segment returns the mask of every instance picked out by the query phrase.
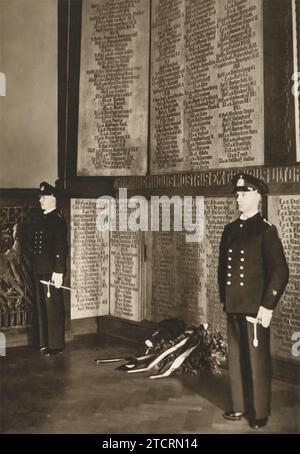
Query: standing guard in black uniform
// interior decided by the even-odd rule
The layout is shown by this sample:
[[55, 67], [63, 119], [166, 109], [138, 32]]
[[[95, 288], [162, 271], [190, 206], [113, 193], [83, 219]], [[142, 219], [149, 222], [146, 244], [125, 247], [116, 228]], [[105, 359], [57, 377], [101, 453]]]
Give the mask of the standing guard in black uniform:
[[[43, 217], [35, 229], [33, 237], [32, 254], [33, 252], [33, 267], [35, 291], [35, 300], [33, 306], [33, 340], [34, 346], [40, 349], [46, 356], [51, 356], [63, 351], [64, 347], [64, 327], [65, 321], [64, 312], [63, 291], [61, 287], [66, 269], [67, 243], [67, 228], [66, 223], [56, 205], [57, 189], [46, 182], [40, 183], [40, 202], [41, 208], [44, 212]], [[54, 283], [50, 287], [45, 285], [40, 282], [42, 280]]]
[[[238, 207], [241, 212], [240, 217], [233, 222], [225, 226], [222, 237], [220, 247], [218, 277], [221, 302], [227, 315], [228, 343], [228, 360], [232, 397], [232, 410], [226, 412], [223, 416], [228, 419], [234, 421], [240, 420], [244, 415], [250, 418], [250, 427], [257, 429], [266, 425], [270, 414], [271, 406], [271, 374], [270, 331], [269, 327], [274, 309], [280, 298], [288, 282], [289, 272], [282, 245], [275, 226], [271, 224], [260, 215], [258, 210], [262, 195], [268, 193], [268, 187], [262, 180], [247, 174], [240, 174], [233, 178], [234, 189], [237, 194]], [[254, 324], [247, 320], [252, 317]], [[257, 329], [257, 342], [255, 335]]]

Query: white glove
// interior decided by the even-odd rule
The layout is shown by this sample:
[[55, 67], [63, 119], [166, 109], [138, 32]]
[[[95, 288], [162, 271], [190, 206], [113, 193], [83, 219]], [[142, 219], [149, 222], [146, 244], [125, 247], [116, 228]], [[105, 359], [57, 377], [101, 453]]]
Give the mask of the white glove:
[[63, 273], [57, 273], [53, 272], [52, 275], [51, 279], [54, 284], [54, 285], [56, 288], [60, 288], [63, 282]]
[[263, 324], [261, 325], [265, 328], [268, 328], [270, 324], [272, 318], [273, 312], [273, 310], [268, 309], [262, 306], [260, 306], [257, 315], [257, 319], [259, 324]]

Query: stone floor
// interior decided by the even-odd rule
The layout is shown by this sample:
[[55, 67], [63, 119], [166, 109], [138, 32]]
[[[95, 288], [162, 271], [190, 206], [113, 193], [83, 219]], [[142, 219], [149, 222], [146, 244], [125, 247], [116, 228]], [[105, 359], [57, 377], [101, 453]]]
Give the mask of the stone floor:
[[[136, 348], [110, 340], [97, 341], [95, 336], [81, 336], [68, 344], [65, 353], [56, 357], [45, 357], [28, 347], [16, 347], [7, 350], [7, 357], [0, 357], [1, 377], [0, 387], [1, 398], [0, 429], [1, 433], [33, 433], [134, 434], [247, 433], [258, 433], [249, 428], [246, 420], [234, 423], [223, 419], [222, 411], [229, 408], [229, 387], [227, 374], [217, 378], [209, 376], [197, 377], [173, 377], [157, 380], [151, 380], [145, 375], [131, 375], [115, 370], [115, 364], [97, 366], [93, 359], [101, 357], [113, 357], [117, 355], [138, 354]], [[261, 433], [300, 433], [300, 387], [278, 381], [273, 381], [273, 411], [267, 427], [260, 430]]]

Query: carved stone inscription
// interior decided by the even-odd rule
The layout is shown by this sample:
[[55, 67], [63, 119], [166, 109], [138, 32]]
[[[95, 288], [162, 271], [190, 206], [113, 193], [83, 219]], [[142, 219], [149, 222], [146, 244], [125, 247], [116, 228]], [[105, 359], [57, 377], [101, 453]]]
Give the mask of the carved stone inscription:
[[96, 204], [96, 200], [92, 199], [71, 199], [71, 287], [75, 290], [71, 292], [71, 319], [81, 318], [95, 316], [108, 315], [109, 311], [109, 232], [99, 232], [96, 227], [96, 219], [97, 215]]
[[204, 239], [198, 243], [186, 243], [184, 232], [153, 232], [152, 265], [152, 290], [151, 319], [157, 321], [165, 318], [176, 317], [184, 320], [189, 324], [196, 324], [208, 322], [213, 326], [221, 329], [225, 334], [225, 319], [219, 299], [217, 276], [219, 245], [224, 225], [236, 218], [236, 203], [234, 198], [224, 198], [206, 198], [204, 215], [205, 221]]
[[263, 70], [262, 15], [262, 0], [153, 0], [152, 17], [151, 133], [152, 146], [151, 169], [154, 174], [179, 171], [258, 165], [263, 164]]
[[[111, 232], [110, 278], [110, 314], [117, 317], [128, 319], [136, 321], [141, 321], [141, 307], [140, 270], [141, 250], [140, 246], [141, 236], [141, 232], [121, 231]], [[127, 209], [120, 208], [120, 216], [126, 216]], [[119, 222], [119, 205], [118, 203], [117, 222]]]
[[206, 252], [206, 265], [207, 269], [206, 273], [207, 277], [206, 284], [206, 289], [208, 309], [209, 316], [208, 321], [216, 328], [221, 329], [223, 334], [226, 335], [226, 319], [220, 301], [219, 295], [217, 274], [219, 254], [219, 247], [223, 230], [225, 225], [233, 221], [238, 215], [237, 207], [235, 197], [207, 198], [205, 203], [206, 235], [205, 254]]
[[268, 220], [273, 223], [278, 229], [279, 235], [282, 241], [289, 268], [290, 275], [288, 284], [284, 293], [274, 313], [274, 317], [272, 323], [272, 345], [274, 353], [278, 356], [299, 361], [300, 357], [292, 355], [292, 346], [294, 342], [292, 339], [294, 333], [300, 332], [300, 228], [300, 195], [291, 195], [283, 196], [270, 196], [268, 200]]
[[163, 174], [166, 170], [173, 171], [179, 168], [183, 168], [184, 160], [182, 145], [184, 138], [182, 110], [183, 112], [184, 80], [184, 53], [182, 37], [184, 33], [184, 4], [182, 0], [164, 0], [153, 2], [152, 27], [152, 54], [151, 59], [152, 65], [151, 118], [151, 136], [152, 140], [151, 151], [154, 146], [152, 158], [152, 170], [155, 174], [159, 169]]
[[142, 175], [146, 173], [147, 155], [148, 108], [149, 34], [149, 0], [86, 0], [83, 2], [80, 83], [78, 154], [77, 172], [79, 176], [115, 175]]

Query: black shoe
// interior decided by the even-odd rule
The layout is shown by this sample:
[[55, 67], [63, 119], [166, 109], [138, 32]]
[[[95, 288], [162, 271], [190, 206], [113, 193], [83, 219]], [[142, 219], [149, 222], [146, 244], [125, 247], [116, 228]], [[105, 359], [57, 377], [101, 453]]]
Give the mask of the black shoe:
[[58, 354], [59, 353], [63, 353], [63, 349], [48, 349], [44, 351], [44, 355], [47, 356], [54, 356]]
[[244, 413], [240, 412], [228, 411], [223, 414], [223, 416], [224, 418], [232, 421], [240, 421], [241, 419], [244, 415]]
[[262, 427], [266, 426], [268, 421], [268, 418], [265, 418], [261, 419], [252, 419], [249, 424], [251, 428], [256, 430], [261, 428]]
[[43, 346], [39, 348], [40, 352], [45, 352], [43, 351], [47, 350], [47, 347], [45, 346]]

